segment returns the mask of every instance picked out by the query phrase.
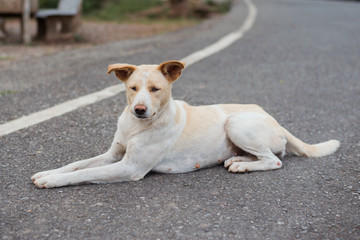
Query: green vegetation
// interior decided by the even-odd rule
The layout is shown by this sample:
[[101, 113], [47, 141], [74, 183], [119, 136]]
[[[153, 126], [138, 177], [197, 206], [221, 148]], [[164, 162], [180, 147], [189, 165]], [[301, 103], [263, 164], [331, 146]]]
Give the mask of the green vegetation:
[[231, 1], [225, 1], [221, 3], [216, 3], [212, 0], [207, 0], [207, 4], [213, 8], [214, 10], [214, 12], [223, 13], [225, 13], [229, 11], [231, 7]]
[[129, 14], [133, 14], [147, 9], [161, 5], [163, 1], [159, 0], [114, 0], [110, 1], [104, 1], [99, 7], [101, 8], [90, 8], [90, 5], [87, 11], [84, 7], [84, 17], [96, 18], [100, 20], [113, 21], [122, 21], [126, 20], [129, 16]]
[[[120, 22], [127, 21], [132, 21], [134, 20], [144, 22], [165, 19], [169, 19], [169, 12], [175, 12], [170, 10], [170, 4], [171, 0], [98, 0], [83, 0], [82, 13], [84, 18], [93, 20], [108, 21], [116, 21]], [[218, 4], [211, 0], [205, 1], [205, 7], [200, 7], [201, 2], [204, 6], [204, 1], [200, 0], [196, 1], [188, 1], [189, 6], [188, 13], [180, 18], [190, 18], [190, 19], [199, 17], [202, 18], [203, 10], [207, 11], [206, 16], [211, 12], [214, 13], [223, 13], [229, 11], [231, 1], [225, 1], [224, 3]], [[59, 0], [39, 0], [39, 8], [56, 8]], [[198, 7], [192, 8], [197, 5]], [[197, 2], [197, 4], [193, 4]]]
[[16, 93], [15, 91], [9, 90], [2, 90], [4, 91], [0, 91], [0, 96], [3, 96]]
[[12, 60], [11, 59], [13, 58], [5, 56], [0, 56], [0, 61]]
[[58, 1], [60, 0], [39, 0], [38, 3], [39, 3], [39, 7], [42, 8], [57, 8], [58, 4]]
[[[138, 12], [154, 7], [162, 5], [165, 2], [162, 0], [102, 0], [83, 0], [82, 12], [84, 17], [92, 19], [110, 21], [123, 21], [128, 18], [128, 14], [132, 14]], [[39, 8], [56, 8], [59, 0], [39, 0]]]

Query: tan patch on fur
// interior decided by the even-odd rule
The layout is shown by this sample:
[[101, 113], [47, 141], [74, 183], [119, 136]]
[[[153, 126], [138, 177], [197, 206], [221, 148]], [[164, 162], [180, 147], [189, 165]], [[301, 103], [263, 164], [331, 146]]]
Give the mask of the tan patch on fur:
[[260, 106], [253, 104], [219, 104], [219, 105], [223, 111], [227, 114], [231, 114], [237, 112], [250, 112], [248, 111], [254, 112], [265, 113], [265, 112]]
[[[191, 106], [185, 103], [183, 105], [184, 109], [186, 112], [186, 121], [187, 123], [184, 130], [184, 134], [187, 135], [194, 135], [201, 134], [208, 131], [213, 125], [218, 123], [220, 119], [221, 116], [222, 115], [211, 106]], [[208, 119], [205, 122], [204, 119]]]
[[178, 105], [176, 105], [176, 112], [175, 119], [175, 123], [178, 124], [181, 118], [180, 110]]

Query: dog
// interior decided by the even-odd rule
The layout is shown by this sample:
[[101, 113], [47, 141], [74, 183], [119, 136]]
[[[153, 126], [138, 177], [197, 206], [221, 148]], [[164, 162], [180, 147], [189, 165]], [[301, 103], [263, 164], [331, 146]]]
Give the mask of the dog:
[[185, 173], [217, 165], [223, 163], [229, 172], [238, 173], [279, 169], [282, 165], [282, 158], [286, 151], [298, 156], [311, 157], [322, 157], [333, 153], [340, 147], [340, 142], [336, 140], [331, 140], [313, 145], [307, 144], [295, 137], [284, 128], [258, 105], [225, 104], [202, 106], [191, 106], [183, 101], [173, 100], [171, 93], [172, 83], [178, 79], [185, 67], [185, 63], [180, 61], [168, 61], [157, 65], [146, 65], [114, 64], [108, 66], [108, 74], [114, 72], [117, 78], [124, 82], [126, 90], [127, 106], [118, 119], [116, 132], [110, 148], [106, 153], [89, 159], [78, 161], [57, 169], [41, 172], [32, 176], [32, 180], [37, 188], [50, 188], [87, 183], [105, 183], [140, 180], [151, 171], [162, 173]]

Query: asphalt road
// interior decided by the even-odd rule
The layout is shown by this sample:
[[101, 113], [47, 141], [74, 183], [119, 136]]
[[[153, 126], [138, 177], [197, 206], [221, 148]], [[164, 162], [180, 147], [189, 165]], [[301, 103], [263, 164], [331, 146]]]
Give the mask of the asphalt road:
[[[173, 86], [173, 96], [195, 105], [218, 103], [255, 103], [261, 105], [285, 127], [302, 140], [313, 143], [334, 138], [340, 140], [342, 145], [338, 152], [331, 156], [315, 159], [286, 155], [281, 170], [243, 174], [230, 174], [221, 166], [184, 174], [149, 174], [142, 181], [99, 185], [85, 185], [46, 190], [36, 189], [30, 180], [31, 174], [103, 153], [110, 145], [115, 130], [116, 120], [126, 104], [124, 93], [62, 116], [0, 138], [0, 235], [2, 239], [293, 239], [360, 239], [360, 4], [355, 2], [308, 0], [253, 0], [258, 9], [258, 17], [254, 26], [242, 39], [223, 51], [189, 67]], [[68, 51], [0, 68], [0, 88], [18, 91], [0, 98], [0, 124], [22, 116], [118, 83], [115, 77], [106, 75], [107, 64], [124, 61], [132, 64], [157, 63], [171, 59], [179, 59], [212, 43], [225, 34], [238, 28], [247, 15], [246, 5], [238, 0], [231, 13], [224, 17], [206, 22], [197, 27], [148, 39], [119, 42], [81, 50]]]

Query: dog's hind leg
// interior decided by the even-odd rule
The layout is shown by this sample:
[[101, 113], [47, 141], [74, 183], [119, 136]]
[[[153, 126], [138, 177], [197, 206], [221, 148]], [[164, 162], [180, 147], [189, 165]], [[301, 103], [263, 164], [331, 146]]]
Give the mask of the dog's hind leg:
[[250, 162], [255, 161], [258, 159], [254, 156], [250, 155], [245, 155], [247, 156], [234, 156], [226, 160], [225, 159], [224, 166], [225, 168], [229, 167], [231, 165], [235, 162]]
[[273, 153], [283, 153], [285, 149], [286, 140], [276, 121], [269, 116], [259, 113], [251, 112], [249, 113], [239, 113], [231, 115], [227, 120], [225, 127], [228, 138], [238, 147], [254, 156], [256, 160], [245, 157], [234, 157], [225, 161], [225, 166], [228, 167], [230, 172], [241, 172], [262, 171], [282, 168], [282, 161]]
[[263, 154], [266, 152], [262, 152], [262, 156], [258, 156], [258, 160], [257, 161], [249, 162], [234, 162], [229, 165], [228, 171], [231, 172], [237, 172], [241, 173], [244, 172], [259, 171], [263, 171], [281, 168], [282, 164], [282, 163], [270, 150], [267, 154]]

